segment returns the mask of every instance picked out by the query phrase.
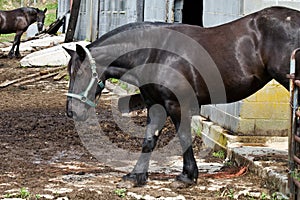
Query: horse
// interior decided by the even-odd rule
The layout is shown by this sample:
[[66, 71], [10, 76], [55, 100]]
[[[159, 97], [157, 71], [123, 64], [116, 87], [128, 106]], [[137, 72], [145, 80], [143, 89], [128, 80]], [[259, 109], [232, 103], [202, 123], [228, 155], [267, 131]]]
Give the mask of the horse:
[[[116, 78], [137, 86], [140, 90], [140, 94], [135, 94], [145, 103], [147, 111], [147, 126], [145, 135], [142, 145], [142, 153], [132, 171], [123, 177], [124, 180], [131, 180], [137, 185], [143, 185], [147, 182], [150, 157], [155, 147], [166, 119], [169, 116], [174, 125], [182, 148], [183, 158], [183, 170], [175, 179], [188, 185], [197, 183], [198, 175], [198, 169], [192, 148], [191, 125], [191, 116], [199, 113], [201, 105], [234, 102], [246, 98], [260, 89], [271, 80], [275, 79], [287, 89], [289, 88], [289, 81], [286, 75], [289, 74], [289, 65], [291, 52], [300, 46], [300, 11], [283, 7], [269, 7], [225, 24], [208, 28], [184, 24], [173, 24], [154, 22], [131, 23], [112, 30], [87, 46], [76, 45], [76, 50], [65, 49], [71, 57], [67, 67], [70, 78], [66, 104], [66, 115], [77, 121], [88, 121], [89, 113], [96, 106], [102, 91], [105, 87], [105, 81], [110, 78]], [[296, 58], [300, 59], [297, 53]]]
[[[0, 34], [16, 33], [14, 39], [12, 47], [8, 55], [11, 59], [14, 55], [17, 57], [21, 57], [19, 50], [19, 47], [22, 34], [26, 31], [29, 26], [34, 23], [37, 22], [38, 31], [41, 32], [43, 28], [45, 18], [45, 14], [47, 10], [47, 7], [43, 10], [39, 10], [38, 8], [28, 7], [21, 7], [23, 8], [19, 8], [12, 10], [6, 11], [0, 10]], [[15, 47], [16, 51], [14, 52]]]

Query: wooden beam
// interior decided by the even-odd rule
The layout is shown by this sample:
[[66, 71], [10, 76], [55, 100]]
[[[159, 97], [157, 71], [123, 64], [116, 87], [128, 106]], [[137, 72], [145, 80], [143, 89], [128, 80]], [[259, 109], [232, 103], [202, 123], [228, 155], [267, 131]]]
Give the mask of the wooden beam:
[[81, 0], [76, 0], [72, 2], [72, 6], [71, 11], [69, 22], [65, 39], [65, 42], [72, 42], [74, 39], [74, 35], [76, 28], [76, 26], [78, 18], [80, 7]]
[[144, 12], [145, 0], [140, 0], [138, 1], [137, 2], [137, 6], [136, 4], [137, 8], [137, 22], [143, 22], [144, 20]]

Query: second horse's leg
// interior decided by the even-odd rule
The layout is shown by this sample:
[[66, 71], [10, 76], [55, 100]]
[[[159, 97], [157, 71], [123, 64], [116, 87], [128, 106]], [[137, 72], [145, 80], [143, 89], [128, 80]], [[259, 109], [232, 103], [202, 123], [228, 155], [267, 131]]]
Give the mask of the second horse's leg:
[[[21, 57], [19, 50], [20, 40], [21, 40], [21, 36], [23, 33], [23, 31], [19, 31], [15, 33], [17, 34], [15, 35], [13, 44], [11, 49], [8, 55], [9, 58], [11, 58], [15, 55], [17, 57]], [[16, 52], [14, 52], [14, 50], [16, 47]]]
[[16, 35], [18, 35], [16, 46], [15, 56], [18, 58], [22, 57], [21, 56], [20, 51], [19, 53], [19, 48], [21, 40], [21, 37], [23, 33], [23, 31], [21, 32], [17, 32]]

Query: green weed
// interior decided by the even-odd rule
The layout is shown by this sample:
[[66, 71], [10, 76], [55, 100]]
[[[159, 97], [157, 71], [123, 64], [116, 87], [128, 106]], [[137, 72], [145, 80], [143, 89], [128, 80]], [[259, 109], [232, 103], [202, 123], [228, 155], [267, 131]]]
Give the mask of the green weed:
[[213, 152], [212, 156], [213, 154], [213, 158], [214, 157], [222, 159], [225, 159], [225, 152], [222, 150], [220, 150], [216, 152]]
[[122, 198], [126, 197], [126, 192], [128, 191], [124, 188], [120, 189], [118, 189], [114, 190], [114, 193], [118, 196]]

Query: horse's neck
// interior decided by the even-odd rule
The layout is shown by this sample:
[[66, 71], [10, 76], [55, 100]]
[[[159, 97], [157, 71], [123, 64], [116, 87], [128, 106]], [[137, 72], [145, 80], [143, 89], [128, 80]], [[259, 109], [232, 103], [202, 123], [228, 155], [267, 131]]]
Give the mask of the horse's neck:
[[130, 83], [134, 85], [137, 85], [136, 80], [137, 79], [133, 77], [127, 73], [131, 70], [129, 62], [129, 60], [122, 58], [124, 59], [117, 59], [116, 57], [105, 55], [96, 56], [94, 52], [94, 57], [97, 64], [97, 69], [99, 76], [100, 74], [100, 79], [104, 81], [110, 78], [113, 78], [120, 79], [126, 82]]
[[29, 24], [31, 24], [37, 21], [37, 13], [35, 9], [31, 8], [27, 8], [28, 10], [28, 12], [25, 12], [25, 15]]

